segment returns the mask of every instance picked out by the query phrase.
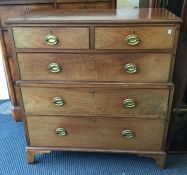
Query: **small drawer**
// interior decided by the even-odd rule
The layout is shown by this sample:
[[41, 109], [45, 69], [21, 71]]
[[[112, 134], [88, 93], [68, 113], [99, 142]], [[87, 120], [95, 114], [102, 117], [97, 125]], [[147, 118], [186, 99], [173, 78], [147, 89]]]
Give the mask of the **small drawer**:
[[[96, 87], [92, 86], [88, 87], [79, 87], [83, 85], [80, 85], [63, 87], [56, 87], [55, 88], [55, 84], [50, 85], [53, 87], [46, 87], [49, 85], [41, 84], [42, 87], [21, 87], [21, 90], [25, 109], [25, 113], [29, 115], [59, 115], [70, 114], [77, 115], [75, 114], [92, 115], [98, 115], [119, 116], [123, 117], [126, 115], [163, 115], [163, 116], [167, 115], [169, 93], [170, 93], [169, 89], [156, 89], [155, 84], [152, 88], [135, 88], [125, 85], [120, 87], [108, 87], [103, 84], [103, 87]], [[61, 85], [56, 85], [57, 86], [62, 86]]]
[[164, 119], [145, 119], [125, 118], [121, 118], [89, 117], [55, 116], [26, 116], [27, 124], [30, 141], [31, 146], [57, 146], [83, 148], [110, 149], [133, 150], [144, 150], [157, 151], [162, 149], [162, 143], [165, 123]]
[[36, 11], [40, 11], [41, 13], [41, 11], [50, 10], [54, 9], [54, 5], [52, 4], [29, 4], [28, 6], [24, 5], [18, 5], [12, 4], [14, 5], [0, 5], [0, 11], [1, 23], [3, 27], [7, 27], [6, 23], [5, 25], [5, 20], [8, 20], [6, 19], [15, 17], [24, 16], [26, 11], [26, 8], [28, 8], [27, 10], [30, 12]]
[[86, 1], [83, 3], [63, 3], [58, 5], [59, 9], [111, 9], [112, 7], [112, 2], [86, 2]]
[[96, 27], [95, 30], [95, 48], [98, 49], [172, 49], [174, 45], [175, 29], [176, 31], [175, 27], [171, 26], [164, 26], [140, 27], [136, 26], [134, 27]]
[[113, 81], [136, 82], [168, 82], [169, 78], [170, 67], [171, 61], [171, 54], [151, 54], [146, 53], [140, 54], [141, 53], [133, 54], [60, 54], [28, 53], [18, 53], [17, 56], [22, 80], [57, 80], [86, 81]]
[[18, 48], [42, 48], [55, 49], [53, 48], [60, 49], [89, 49], [89, 28], [87, 27], [13, 27], [13, 32], [15, 43], [15, 47]]

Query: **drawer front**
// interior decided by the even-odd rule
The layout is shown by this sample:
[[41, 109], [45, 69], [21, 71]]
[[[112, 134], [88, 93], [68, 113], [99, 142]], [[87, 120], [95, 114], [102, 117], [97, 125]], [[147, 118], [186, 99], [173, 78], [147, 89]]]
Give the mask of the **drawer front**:
[[157, 26], [154, 26], [150, 27], [96, 27], [95, 30], [95, 48], [98, 49], [172, 49], [174, 45], [175, 27], [169, 26], [163, 26], [165, 27], [160, 26], [156, 27]]
[[15, 43], [15, 47], [18, 48], [44, 48], [55, 49], [53, 48], [62, 49], [89, 49], [89, 28], [87, 27], [13, 27], [13, 32]]
[[21, 87], [21, 90], [26, 114], [31, 115], [55, 115], [72, 114], [95, 115], [99, 115], [120, 116], [125, 117], [125, 115], [167, 115], [169, 91], [168, 89], [130, 89], [125, 87], [120, 89], [102, 88], [75, 88], [71, 87], [65, 88], [60, 88], [26, 87]]
[[53, 146], [76, 147], [93, 148], [102, 149], [143, 150], [161, 150], [165, 123], [163, 119], [149, 119], [119, 118], [102, 118], [98, 117], [92, 118], [88, 117], [56, 116], [27, 116], [27, 123], [30, 141], [31, 146]]
[[111, 9], [112, 7], [112, 2], [87, 2], [83, 3], [63, 3], [58, 5], [59, 8], [62, 9]]
[[44, 54], [40, 54], [22, 53], [18, 53], [17, 56], [22, 80], [72, 80], [79, 81], [83, 80], [92, 81], [114, 81], [137, 82], [167, 82], [169, 77], [171, 58], [171, 54], [106, 54]]
[[[6, 19], [11, 18], [19, 16], [23, 16], [25, 15], [26, 7], [25, 5], [1, 5], [0, 7], [0, 11], [1, 23], [3, 27], [7, 27], [6, 23], [5, 25], [5, 20], [8, 20]], [[35, 10], [42, 12], [40, 11], [50, 10], [54, 9], [54, 5], [52, 4], [41, 4], [33, 5], [35, 4], [30, 4], [29, 6], [28, 4], [29, 12], [32, 11], [37, 11]]]

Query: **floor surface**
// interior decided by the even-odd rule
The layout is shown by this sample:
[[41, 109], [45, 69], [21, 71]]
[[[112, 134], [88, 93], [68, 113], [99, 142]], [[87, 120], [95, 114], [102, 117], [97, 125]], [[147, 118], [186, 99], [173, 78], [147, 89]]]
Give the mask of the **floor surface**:
[[16, 123], [12, 118], [10, 111], [10, 101], [0, 101], [0, 175], [187, 175], [187, 155], [169, 155], [167, 158], [167, 166], [165, 170], [161, 170], [156, 167], [154, 160], [150, 158], [138, 157], [134, 155], [126, 154], [95, 153], [71, 152], [52, 152], [51, 154], [37, 155], [36, 158], [36, 163], [31, 165], [27, 164], [25, 157], [25, 149], [26, 143], [25, 139], [23, 126], [22, 122]]

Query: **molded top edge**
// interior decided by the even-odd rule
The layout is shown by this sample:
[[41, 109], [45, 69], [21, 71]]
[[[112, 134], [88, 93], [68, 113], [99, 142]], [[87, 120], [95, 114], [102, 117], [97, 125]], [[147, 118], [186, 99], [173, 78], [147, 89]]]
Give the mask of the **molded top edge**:
[[95, 10], [94, 9], [88, 10], [77, 10], [65, 11], [67, 10], [60, 11], [62, 10], [45, 11], [43, 12], [35, 11], [31, 13], [26, 13], [23, 16], [11, 19], [9, 19], [5, 22], [8, 24], [48, 24], [75, 23], [82, 23], [80, 24], [89, 23], [178, 23], [182, 22], [182, 19], [178, 17], [174, 14], [166, 9], [152, 8], [139, 8], [135, 9], [111, 9], [103, 10], [105, 9]]

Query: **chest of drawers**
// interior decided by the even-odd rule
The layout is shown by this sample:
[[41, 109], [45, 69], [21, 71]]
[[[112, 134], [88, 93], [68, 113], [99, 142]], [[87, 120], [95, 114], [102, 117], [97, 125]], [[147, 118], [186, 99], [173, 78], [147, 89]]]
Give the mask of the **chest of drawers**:
[[13, 83], [17, 80], [15, 67], [14, 66], [14, 59], [13, 59], [11, 43], [10, 38], [8, 34], [8, 27], [5, 23], [6, 19], [15, 17], [22, 16], [29, 13], [30, 14], [37, 12], [40, 13], [47, 11], [59, 10], [60, 11], [66, 11], [70, 9], [83, 9], [81, 10], [90, 9], [115, 9], [116, 7], [116, 0], [1, 0], [0, 3], [0, 37], [1, 45], [3, 49], [3, 55], [6, 73], [6, 77], [7, 77], [10, 95], [12, 106], [12, 114], [14, 118], [17, 122], [22, 120], [22, 116], [20, 110], [20, 106], [18, 98], [19, 98], [15, 88], [15, 83]]
[[34, 163], [34, 154], [47, 153], [53, 150], [91, 151], [132, 153], [145, 156], [153, 157], [160, 167], [164, 166], [166, 153], [165, 146], [173, 93], [172, 75], [179, 29], [181, 19], [164, 9], [139, 9], [125, 10], [106, 10], [98, 11], [90, 10], [82, 12], [77, 12], [38, 16], [34, 15], [21, 17], [7, 21], [13, 45], [13, 54], [15, 58], [14, 66], [17, 74], [16, 89], [21, 107], [21, 113], [24, 120], [27, 142], [27, 158], [29, 163]]

